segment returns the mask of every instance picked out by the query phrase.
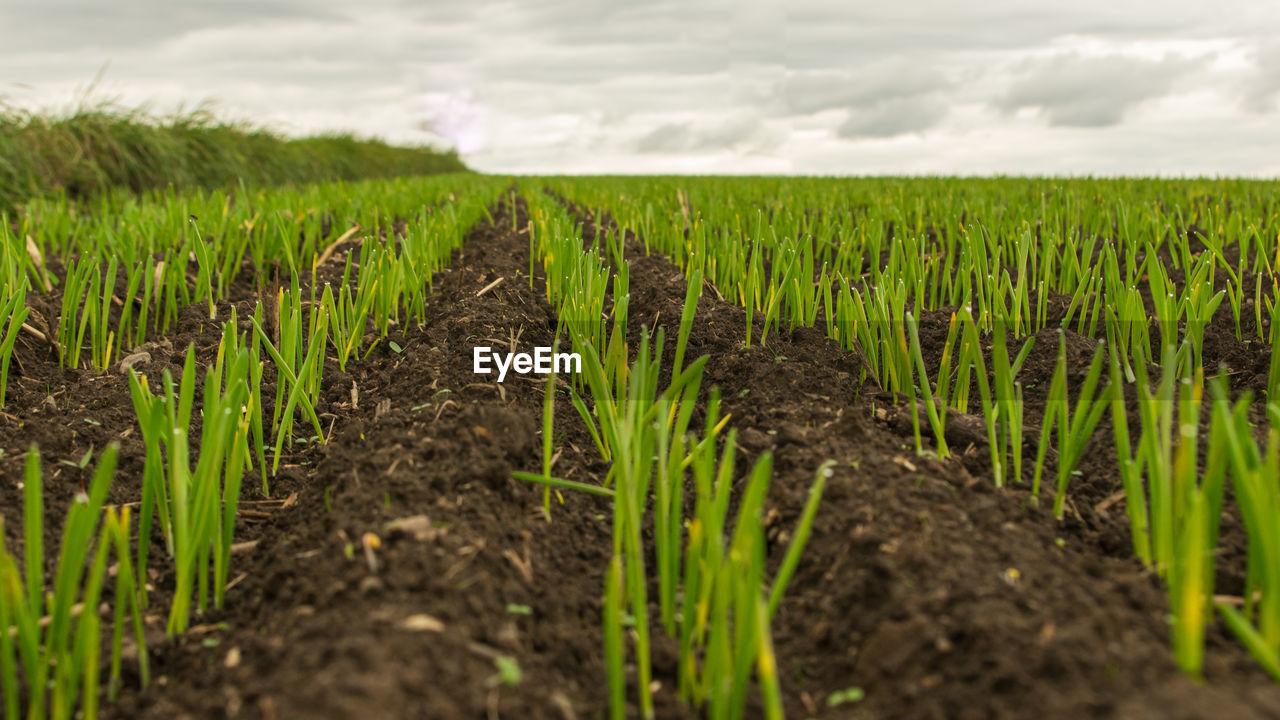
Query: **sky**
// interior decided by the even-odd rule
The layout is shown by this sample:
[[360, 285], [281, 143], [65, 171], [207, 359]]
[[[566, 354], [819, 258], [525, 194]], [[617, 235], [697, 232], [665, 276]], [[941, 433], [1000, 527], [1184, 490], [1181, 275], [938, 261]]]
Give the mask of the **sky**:
[[579, 0], [453, 2], [250, 0], [203, 3], [155, 0], [6, 0], [0, 7], [0, 102], [13, 107], [67, 111], [85, 96], [147, 106], [156, 114], [208, 104], [220, 116], [262, 125], [288, 135], [344, 130], [401, 143], [454, 147], [474, 169], [495, 173], [904, 174], [1123, 174], [1280, 176], [1280, 5], [1271, 0], [968, 0], [866, 0], [594, 2]]

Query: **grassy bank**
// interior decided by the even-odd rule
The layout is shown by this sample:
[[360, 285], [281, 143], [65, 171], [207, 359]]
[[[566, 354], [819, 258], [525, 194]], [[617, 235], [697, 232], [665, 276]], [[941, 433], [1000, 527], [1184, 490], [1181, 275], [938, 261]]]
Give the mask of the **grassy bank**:
[[347, 134], [288, 139], [267, 130], [219, 120], [206, 110], [162, 118], [139, 111], [103, 106], [57, 115], [9, 109], [0, 110], [0, 210], [14, 209], [29, 198], [67, 193], [71, 198], [84, 198], [116, 188], [138, 191], [167, 187], [220, 187], [244, 182], [249, 185], [312, 182], [453, 172], [467, 169], [454, 153], [425, 148], [396, 147], [377, 140], [361, 140]]

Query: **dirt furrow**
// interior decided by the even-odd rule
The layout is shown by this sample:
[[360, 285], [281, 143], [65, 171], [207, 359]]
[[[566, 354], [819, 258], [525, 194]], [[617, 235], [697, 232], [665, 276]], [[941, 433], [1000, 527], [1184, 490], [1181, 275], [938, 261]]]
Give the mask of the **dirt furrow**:
[[[541, 514], [541, 490], [510, 479], [513, 469], [536, 470], [541, 464], [540, 420], [544, 386], [540, 381], [508, 377], [503, 385], [472, 373], [472, 346], [551, 346], [556, 324], [540, 279], [530, 288], [527, 238], [512, 232], [508, 207], [477, 228], [447, 270], [438, 275], [425, 326], [393, 334], [399, 352], [383, 341], [368, 358], [349, 367], [343, 393], [354, 383], [360, 396], [306, 475], [293, 512], [277, 522], [235, 569], [246, 575], [229, 596], [229, 611], [159, 652], [155, 672], [168, 681], [149, 692], [130, 696], [113, 708], [118, 717], [352, 718], [568, 718], [591, 715], [604, 705], [599, 605], [610, 544], [609, 508], [605, 500], [571, 493], [555, 500], [551, 524]], [[557, 410], [561, 452], [554, 471], [572, 480], [599, 482], [604, 470], [566, 400]], [[476, 293], [500, 278], [504, 281], [479, 297]]]
[[[1280, 692], [1221, 630], [1211, 633], [1206, 685], [1197, 685], [1179, 672], [1172, 661], [1163, 590], [1135, 559], [1099, 556], [1093, 544], [1029, 505], [1025, 490], [994, 491], [989, 477], [970, 474], [965, 457], [942, 462], [915, 454], [897, 410], [874, 391], [858, 386], [859, 361], [816, 330], [800, 329], [745, 348], [745, 311], [704, 288], [686, 357], [710, 355], [703, 384], [718, 384], [747, 460], [766, 449], [775, 453], [774, 483], [769, 496], [773, 563], [778, 564], [818, 464], [831, 457], [839, 463], [824, 496], [812, 538], [773, 628], [790, 716], [799, 717], [988, 718], [1122, 718], [1274, 717], [1280, 715]], [[645, 257], [643, 245], [629, 236], [626, 246], [630, 264], [630, 325], [677, 324], [686, 291], [682, 272], [662, 257]], [[855, 687], [866, 693], [862, 700], [828, 705], [831, 693]], [[575, 207], [590, 239], [596, 223]], [[987, 450], [972, 446], [956, 450], [970, 456]]]

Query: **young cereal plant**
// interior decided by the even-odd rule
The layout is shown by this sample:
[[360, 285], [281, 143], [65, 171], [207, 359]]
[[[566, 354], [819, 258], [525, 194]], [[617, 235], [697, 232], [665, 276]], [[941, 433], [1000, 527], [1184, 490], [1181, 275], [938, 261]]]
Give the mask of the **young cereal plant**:
[[6, 302], [0, 305], [0, 341], [0, 410], [5, 407], [8, 376], [15, 343], [19, 332], [29, 313], [25, 300], [27, 288], [25, 278], [22, 283]]
[[1215, 421], [1220, 422], [1233, 484], [1248, 535], [1248, 560], [1243, 606], [1238, 609], [1228, 602], [1216, 602], [1217, 611], [1245, 648], [1274, 681], [1280, 682], [1280, 562], [1280, 492], [1274, 479], [1280, 475], [1280, 437], [1275, 416], [1280, 415], [1280, 405], [1268, 402], [1267, 413], [1273, 417], [1264, 449], [1256, 445], [1248, 418], [1248, 398], [1242, 398], [1230, 412], [1224, 384], [1215, 382], [1212, 387], [1214, 397], [1213, 410]]
[[[936, 453], [939, 458], [947, 458], [949, 452], [945, 438], [945, 406], [940, 410], [934, 399], [927, 370], [921, 350], [917, 323], [909, 311], [905, 317], [911, 343], [910, 350], [919, 379], [919, 386], [923, 399], [929, 423], [934, 434]], [[908, 380], [909, 400], [912, 406], [913, 422], [916, 432], [917, 452], [920, 452], [919, 422], [914, 393], [915, 384]]]
[[[103, 506], [115, 470], [118, 447], [112, 444], [102, 453], [88, 489], [77, 496], [67, 514], [51, 587], [45, 580], [43, 488], [39, 454], [34, 445], [27, 454], [23, 503], [24, 568], [20, 570], [18, 560], [4, 546], [0, 552], [0, 681], [6, 718], [21, 717], [21, 700], [27, 701], [27, 718], [96, 718], [100, 683], [101, 625], [97, 612], [111, 554], [116, 557], [114, 626], [109, 647], [111, 671], [108, 696], [119, 687], [126, 607], [137, 644], [140, 678], [144, 688], [150, 677], [137, 591], [138, 579], [128, 561], [129, 512]], [[19, 688], [19, 668], [26, 689]]]
[[1053, 506], [1053, 515], [1061, 521], [1065, 510], [1066, 492], [1070, 478], [1104, 412], [1111, 407], [1110, 394], [1119, 390], [1116, 386], [1108, 385], [1098, 394], [1097, 389], [1106, 353], [1105, 343], [1100, 342], [1092, 360], [1074, 407], [1074, 411], [1070, 408], [1066, 375], [1066, 337], [1060, 330], [1058, 359], [1052, 379], [1042, 427], [1032, 491], [1033, 498], [1039, 497], [1041, 475], [1052, 430], [1056, 425], [1058, 454], [1057, 463], [1057, 483]]

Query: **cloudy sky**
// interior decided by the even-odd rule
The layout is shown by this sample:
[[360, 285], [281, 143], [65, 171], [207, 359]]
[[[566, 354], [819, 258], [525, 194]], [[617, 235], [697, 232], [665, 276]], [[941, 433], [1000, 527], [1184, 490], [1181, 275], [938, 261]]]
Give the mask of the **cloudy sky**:
[[930, 173], [1215, 174], [1280, 176], [1280, 7], [1271, 0], [968, 0], [875, 0], [594, 2], [583, 0], [441, 2], [246, 0], [199, 4], [158, 0], [7, 0], [0, 8], [0, 102], [19, 107], [70, 108], [101, 71], [95, 93], [162, 111], [212, 100], [219, 113], [293, 134], [341, 129], [403, 142], [456, 146], [473, 168], [496, 172], [653, 172], [837, 174]]

